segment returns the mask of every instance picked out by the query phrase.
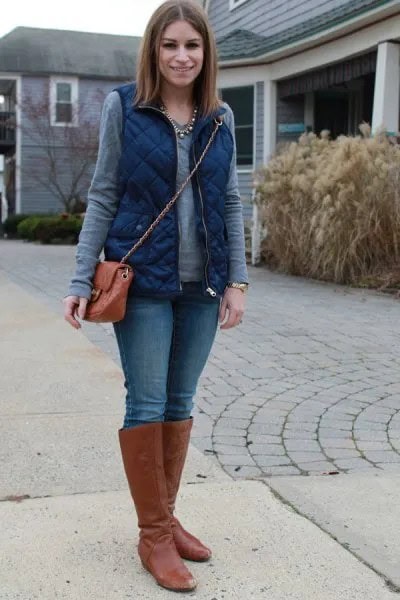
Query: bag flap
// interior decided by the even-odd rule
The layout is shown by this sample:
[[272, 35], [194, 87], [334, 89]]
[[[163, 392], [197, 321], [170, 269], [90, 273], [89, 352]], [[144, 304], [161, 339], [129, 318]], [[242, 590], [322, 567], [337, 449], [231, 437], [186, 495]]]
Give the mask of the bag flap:
[[122, 264], [118, 262], [109, 261], [99, 262], [96, 268], [95, 275], [93, 281], [93, 289], [99, 289], [103, 291], [109, 291], [117, 273], [119, 269], [123, 270], [126, 269], [126, 265], [122, 265]]

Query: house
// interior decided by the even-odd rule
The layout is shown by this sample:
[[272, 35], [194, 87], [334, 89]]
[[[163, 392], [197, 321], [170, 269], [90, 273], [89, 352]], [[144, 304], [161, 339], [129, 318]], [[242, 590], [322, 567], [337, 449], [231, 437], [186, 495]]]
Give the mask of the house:
[[[18, 27], [0, 39], [0, 153], [4, 158], [4, 195], [7, 201], [8, 213], [45, 213], [60, 212], [64, 206], [56, 187], [65, 188], [65, 181], [60, 183], [63, 177], [75, 178], [78, 182], [71, 188], [77, 196], [85, 197], [93, 169], [93, 160], [88, 160], [83, 173], [79, 173], [79, 166], [85, 162], [85, 143], [89, 157], [93, 150], [93, 132], [97, 132], [102, 103], [106, 94], [116, 86], [133, 79], [135, 71], [135, 64], [140, 38], [135, 37], [22, 27]], [[79, 149], [74, 136], [82, 138], [83, 133], [84, 137], [83, 147]]]
[[[204, 0], [203, 5], [207, 12], [218, 41], [219, 61], [219, 86], [223, 96], [231, 105], [235, 113], [239, 179], [246, 215], [249, 211], [246, 207], [251, 196], [254, 171], [267, 161], [279, 144], [298, 139], [302, 132], [328, 129], [333, 137], [343, 134], [356, 134], [360, 123], [364, 121], [372, 125], [373, 131], [384, 125], [389, 134], [396, 134], [399, 130], [400, 62], [400, 0], [254, 0]], [[255, 206], [253, 214], [253, 263], [258, 261], [259, 233], [257, 210]]]
[[[383, 124], [390, 133], [398, 132], [400, 81], [399, 65], [400, 41], [400, 0], [226, 0], [200, 0], [207, 11], [217, 38], [220, 71], [218, 84], [223, 98], [232, 106], [235, 114], [239, 181], [246, 219], [251, 221], [254, 172], [269, 159], [278, 144], [297, 139], [302, 132], [329, 129], [333, 136], [356, 133], [359, 123], [367, 120], [375, 130]], [[98, 121], [101, 101], [98, 92], [106, 93], [119, 83], [132, 80], [139, 39], [130, 37], [24, 28], [18, 28], [0, 39], [0, 95], [5, 99], [0, 114], [0, 153], [6, 154], [11, 170], [14, 163], [9, 157], [15, 154], [15, 199], [7, 198], [13, 212], [45, 212], [54, 209], [54, 197], [31, 175], [40, 171], [36, 158], [41, 149], [27, 136], [23, 110], [26, 98], [35, 98], [39, 92], [49, 95], [52, 129], [64, 130], [73, 127], [75, 117], [71, 105], [85, 103], [92, 93], [93, 99], [89, 102], [93, 123]], [[257, 260], [258, 217], [256, 207], [253, 214], [253, 261]], [[16, 132], [4, 125], [18, 103]]]

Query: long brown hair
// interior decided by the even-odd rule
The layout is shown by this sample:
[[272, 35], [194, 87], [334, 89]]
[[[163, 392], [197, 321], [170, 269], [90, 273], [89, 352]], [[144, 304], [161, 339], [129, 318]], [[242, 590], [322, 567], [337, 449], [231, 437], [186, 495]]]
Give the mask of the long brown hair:
[[202, 37], [204, 49], [204, 60], [201, 72], [195, 80], [194, 89], [194, 99], [202, 115], [210, 115], [219, 107], [220, 101], [218, 97], [216, 84], [217, 68], [217, 55], [215, 39], [204, 10], [192, 0], [168, 0], [156, 9], [149, 21], [141, 43], [136, 72], [136, 79], [137, 87], [134, 104], [160, 102], [161, 86], [161, 77], [158, 64], [161, 39], [166, 27], [176, 21], [183, 20], [188, 22]]

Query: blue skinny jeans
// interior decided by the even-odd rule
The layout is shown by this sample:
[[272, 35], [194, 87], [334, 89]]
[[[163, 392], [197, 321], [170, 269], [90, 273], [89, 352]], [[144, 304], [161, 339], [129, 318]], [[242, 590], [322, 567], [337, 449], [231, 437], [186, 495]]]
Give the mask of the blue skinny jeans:
[[152, 298], [129, 296], [125, 318], [114, 325], [125, 380], [126, 396], [126, 409], [123, 428], [127, 428], [150, 422], [186, 420], [190, 417], [198, 381], [209, 355], [216, 333], [218, 322], [219, 299], [201, 295], [201, 282], [183, 283], [183, 294], [172, 299]]

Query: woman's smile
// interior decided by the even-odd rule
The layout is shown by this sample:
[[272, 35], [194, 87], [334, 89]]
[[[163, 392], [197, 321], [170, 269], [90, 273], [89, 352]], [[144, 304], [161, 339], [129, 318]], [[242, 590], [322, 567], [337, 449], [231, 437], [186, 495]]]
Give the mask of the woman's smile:
[[192, 67], [171, 67], [175, 72], [184, 73], [186, 73], [193, 69], [193, 65]]

